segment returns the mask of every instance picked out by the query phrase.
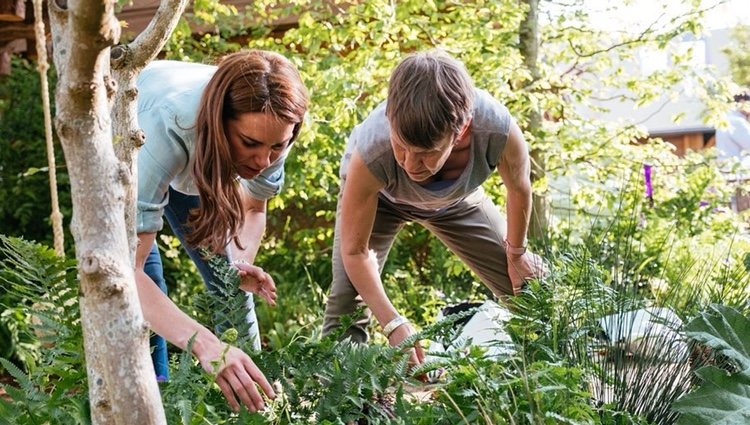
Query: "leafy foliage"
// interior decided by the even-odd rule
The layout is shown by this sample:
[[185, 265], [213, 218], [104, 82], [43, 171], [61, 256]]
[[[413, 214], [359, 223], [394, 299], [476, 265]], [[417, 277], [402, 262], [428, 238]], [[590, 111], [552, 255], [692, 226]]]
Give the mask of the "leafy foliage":
[[750, 53], [748, 53], [750, 48], [750, 26], [746, 25], [737, 25], [732, 31], [732, 39], [729, 45], [722, 51], [728, 56], [730, 69], [734, 82], [745, 88], [750, 87], [750, 59]]
[[[0, 203], [0, 234], [19, 236], [51, 244], [52, 240], [51, 226], [49, 217], [51, 213], [47, 161], [41, 100], [39, 75], [32, 63], [15, 58], [11, 63], [11, 73], [0, 85], [0, 199], [15, 201]], [[56, 157], [58, 185], [63, 188], [69, 184], [67, 173], [64, 168], [63, 151], [56, 145]], [[63, 189], [60, 193], [61, 211], [64, 217], [69, 218], [71, 213], [69, 192]], [[54, 85], [54, 71], [50, 71], [50, 85]]]
[[[654, 423], [674, 423], [678, 414], [669, 407], [674, 401], [689, 391], [693, 383], [691, 371], [705, 364], [705, 359], [688, 357], [693, 347], [687, 343], [678, 326], [670, 326], [663, 332], [649, 331], [646, 335], [636, 336], [631, 313], [644, 308], [668, 308], [682, 319], [690, 318], [703, 306], [710, 302], [721, 302], [748, 312], [748, 273], [741, 261], [749, 250], [746, 238], [740, 234], [734, 237], [707, 229], [724, 221], [716, 210], [701, 226], [690, 220], [680, 224], [683, 215], [702, 214], [699, 206], [686, 203], [683, 211], [664, 214], [661, 210], [672, 208], [669, 203], [657, 202], [652, 208], [643, 198], [638, 187], [621, 193], [621, 203], [612, 219], [598, 218], [587, 227], [579, 227], [579, 232], [588, 229], [588, 234], [568, 233], [564, 239], [553, 238], [548, 242], [550, 250], [545, 257], [551, 263], [551, 274], [542, 282], [532, 282], [527, 295], [513, 299], [515, 316], [510, 322], [513, 335], [531, 361], [563, 359], [586, 371], [593, 397], [616, 411], [628, 411]], [[610, 340], [602, 327], [602, 317], [610, 317], [623, 335]]]
[[711, 365], [701, 368], [696, 372], [702, 383], [700, 388], [677, 401], [673, 407], [683, 414], [680, 420], [681, 424], [744, 424], [750, 420], [750, 319], [733, 309], [716, 304], [689, 323], [686, 327], [686, 334], [714, 350], [715, 356], [724, 356], [737, 372], [729, 374], [726, 369]]
[[52, 422], [62, 424], [90, 424], [88, 405], [88, 392], [85, 366], [82, 349], [82, 337], [77, 300], [77, 285], [74, 261], [58, 258], [52, 249], [17, 239], [0, 236], [0, 289], [20, 296], [16, 304], [3, 306], [8, 311], [13, 311], [15, 316], [21, 318], [13, 323], [24, 342], [17, 351], [27, 371], [23, 371], [5, 359], [0, 359], [4, 370], [8, 371], [21, 387], [4, 386], [13, 403], [0, 399], [0, 422], [12, 419], [14, 424]]
[[695, 318], [685, 329], [686, 334], [692, 338], [708, 346], [719, 354], [724, 356], [734, 362], [741, 371], [750, 368], [750, 319], [739, 312], [726, 306], [718, 305], [712, 307], [706, 312]]
[[[160, 387], [169, 423], [383, 423], [437, 424], [472, 423], [671, 423], [677, 415], [668, 408], [689, 387], [690, 377], [664, 365], [659, 356], [682, 341], [672, 338], [642, 359], [629, 356], [629, 341], [611, 348], [600, 339], [598, 319], [643, 307], [668, 306], [686, 320], [711, 301], [727, 304], [746, 314], [749, 288], [747, 227], [724, 209], [728, 187], [712, 166], [710, 154], [676, 158], [660, 140], [648, 140], [638, 122], [606, 123], [589, 118], [582, 110], [604, 111], [606, 107], [592, 99], [612, 97], [647, 105], [678, 84], [706, 97], [711, 120], [726, 92], [726, 82], [702, 75], [671, 42], [678, 34], [699, 32], [700, 12], [652, 25], [638, 36], [590, 28], [585, 4], [573, 0], [541, 24], [540, 77], [534, 80], [524, 68], [517, 46], [517, 28], [526, 11], [516, 1], [389, 1], [349, 2], [329, 1], [254, 2], [245, 12], [208, 0], [198, 2], [174, 34], [165, 52], [168, 58], [206, 62], [242, 46], [277, 50], [296, 62], [313, 97], [308, 120], [287, 164], [287, 188], [270, 202], [269, 227], [256, 262], [273, 275], [279, 290], [279, 307], [256, 306], [266, 350], [253, 355], [263, 371], [275, 381], [279, 396], [263, 414], [231, 413], [213, 381], [187, 353], [172, 356], [171, 380]], [[387, 78], [396, 62], [411, 51], [440, 46], [464, 61], [476, 82], [506, 104], [522, 128], [536, 110], [547, 116], [541, 129], [524, 133], [533, 148], [543, 151], [548, 176], [534, 188], [552, 201], [553, 215], [547, 239], [532, 242], [551, 264], [551, 277], [531, 284], [526, 294], [515, 299], [509, 331], [518, 348], [517, 355], [499, 360], [486, 359], [482, 350], [467, 345], [416, 371], [407, 371], [401, 351], [381, 344], [362, 346], [317, 337], [330, 276], [330, 257], [338, 182], [338, 163], [351, 128], [385, 97]], [[49, 249], [8, 238], [10, 263], [3, 263], [2, 317], [24, 370], [3, 361], [21, 389], [7, 387], [12, 402], [0, 402], [0, 418], [11, 417], [17, 423], [85, 423], [87, 400], [72, 264], [52, 257]], [[449, 302], [487, 298], [488, 292], [455, 256], [418, 226], [407, 226], [395, 243], [383, 279], [395, 306], [417, 324], [431, 323], [438, 310]], [[249, 350], [245, 336], [244, 303], [232, 271], [217, 264], [227, 285], [218, 298], [206, 294], [199, 278], [174, 239], [163, 234], [160, 242], [171, 296], [190, 314]], [[0, 149], [0, 199], [14, 199], [0, 207], [7, 232], [46, 241], [36, 224], [46, 218], [43, 173], [23, 175], [44, 150], [40, 131], [29, 137], [8, 136], [9, 149]], [[629, 71], [637, 48], [665, 49], [674, 68], [646, 75]], [[2, 128], [23, 134], [29, 120], [15, 115], [17, 101], [39, 105], [31, 89], [6, 97]], [[19, 80], [2, 88], [32, 86], [37, 79], [27, 63], [14, 63]], [[655, 167], [653, 204], [644, 202], [642, 167], [646, 163]], [[421, 338], [453, 338], [451, 320], [424, 328]], [[444, 379], [427, 387], [419, 386], [413, 374], [444, 368]], [[503, 206], [504, 191], [495, 177], [484, 188]], [[54, 347], [42, 348], [48, 342], [31, 317], [55, 331]], [[279, 18], [299, 16], [298, 24], [280, 29]], [[723, 384], [727, 379], [707, 370], [705, 379]], [[194, 36], [195, 24], [216, 30]]]
[[[445, 361], [410, 373], [406, 366], [407, 357], [401, 347], [353, 344], [348, 341], [337, 341], [335, 336], [320, 340], [299, 340], [277, 350], [259, 353], [256, 360], [268, 377], [275, 380], [279, 397], [264, 414], [231, 414], [211, 376], [204, 373], [188, 353], [173, 357], [171, 380], [162, 384], [162, 395], [169, 423], [301, 423], [313, 418], [319, 421], [355, 420], [378, 423], [455, 423], [462, 418], [507, 418], [522, 422], [536, 418], [547, 423], [561, 419], [591, 418], [594, 413], [586, 392], [579, 387], [581, 372], [561, 365], [538, 363], [531, 365], [528, 379], [523, 364], [516, 359], [500, 362], [484, 358], [482, 350], [468, 348], [447, 357]], [[43, 318], [34, 329], [28, 328], [29, 336], [45, 346], [35, 345], [36, 363], [25, 363], [30, 371], [24, 372], [8, 361], [2, 360], [3, 368], [13, 376], [20, 388], [4, 386], [13, 401], [0, 401], [1, 417], [13, 418], [15, 424], [37, 423], [51, 420], [57, 423], [88, 423], [86, 379], [82, 356], [82, 336], [78, 322], [75, 276], [72, 262], [58, 258], [47, 248], [20, 240], [2, 237], [2, 251], [9, 259], [2, 264], [2, 284], [24, 295], [28, 301], [21, 309], [23, 314]], [[209, 308], [228, 302], [232, 308], [214, 310], [214, 322], [228, 327], [237, 325], [242, 332], [227, 327], [227, 332], [241, 335], [233, 343], [249, 350], [250, 341], [241, 337], [247, 327], [244, 316], [242, 297], [226, 297], [238, 290], [237, 273], [224, 260], [211, 260], [227, 290], [202, 301]], [[408, 394], [406, 385], [415, 385], [414, 373], [423, 373], [438, 366], [447, 367], [449, 378], [433, 390], [434, 396], [429, 403], [419, 402]], [[456, 314], [403, 344], [413, 344], [415, 339], [434, 336], [451, 337], [450, 327], [464, 316]], [[48, 297], [56, 303], [47, 305], [57, 315], [49, 316], [40, 300]], [[471, 394], [483, 394], [479, 400]]]

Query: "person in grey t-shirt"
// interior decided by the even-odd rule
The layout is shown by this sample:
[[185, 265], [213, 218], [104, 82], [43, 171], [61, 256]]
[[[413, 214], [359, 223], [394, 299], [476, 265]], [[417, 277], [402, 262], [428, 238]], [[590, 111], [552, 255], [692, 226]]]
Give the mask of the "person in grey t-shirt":
[[[338, 328], [340, 316], [353, 313], [363, 300], [370, 311], [345, 332], [355, 341], [367, 341], [366, 327], [371, 313], [375, 315], [391, 345], [396, 346], [415, 331], [395, 309], [384, 290], [380, 276], [389, 250], [397, 234], [406, 222], [418, 222], [437, 236], [475, 272], [497, 297], [513, 296], [520, 291], [526, 279], [544, 274], [542, 259], [526, 250], [526, 237], [531, 207], [530, 163], [527, 146], [521, 131], [505, 107], [486, 92], [475, 89], [463, 65], [442, 51], [429, 51], [409, 56], [398, 65], [391, 75], [387, 99], [353, 130], [341, 164], [342, 187], [338, 201], [333, 254], [333, 281], [326, 307], [323, 331], [325, 335]], [[507, 189], [507, 222], [480, 186], [494, 170], [498, 171]], [[412, 351], [411, 364], [419, 364], [424, 358], [418, 343]]]

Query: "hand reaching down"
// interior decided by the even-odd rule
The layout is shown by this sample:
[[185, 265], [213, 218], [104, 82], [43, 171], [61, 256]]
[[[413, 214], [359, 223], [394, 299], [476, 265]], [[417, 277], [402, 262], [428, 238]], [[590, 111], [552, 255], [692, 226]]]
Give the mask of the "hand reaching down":
[[241, 281], [240, 284], [240, 289], [257, 295], [261, 297], [272, 306], [276, 306], [276, 300], [277, 296], [275, 284], [272, 277], [261, 268], [243, 261], [239, 260], [232, 263], [238, 270]]
[[[415, 331], [411, 324], [407, 322], [396, 328], [388, 337], [389, 344], [394, 347], [400, 344], [411, 335], [415, 333]], [[424, 351], [419, 341], [416, 341], [413, 347], [409, 348], [409, 364], [410, 368], [414, 368], [423, 364], [425, 359]], [[423, 375], [418, 377], [418, 379], [425, 381], [427, 376]]]
[[547, 267], [541, 257], [528, 251], [521, 254], [515, 254], [508, 252], [507, 256], [508, 264], [508, 271], [511, 281], [514, 295], [519, 295], [523, 287], [527, 280], [531, 279], [544, 277], [548, 272]]
[[261, 392], [271, 399], [275, 398], [275, 393], [267, 379], [245, 352], [235, 347], [220, 343], [218, 341], [203, 354], [197, 356], [203, 368], [209, 373], [215, 374], [217, 384], [228, 401], [233, 411], [237, 412], [240, 408], [240, 401], [252, 413], [266, 408]]

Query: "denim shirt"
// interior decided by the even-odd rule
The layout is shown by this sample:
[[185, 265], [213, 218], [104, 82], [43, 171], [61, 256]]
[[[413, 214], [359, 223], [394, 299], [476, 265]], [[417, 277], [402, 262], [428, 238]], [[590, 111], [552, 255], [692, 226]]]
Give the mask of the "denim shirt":
[[[188, 195], [198, 195], [191, 171], [191, 159], [195, 146], [195, 123], [202, 94], [216, 67], [208, 65], [170, 61], [154, 61], [143, 70], [137, 80], [137, 87], [139, 91], [138, 108], [139, 124], [146, 136], [146, 141], [138, 156], [138, 178], [137, 233], [155, 233], [162, 229], [164, 207], [169, 203], [168, 190], [170, 186], [175, 190]], [[240, 179], [241, 185], [246, 188], [251, 196], [260, 200], [267, 200], [280, 192], [284, 179], [284, 162], [288, 154], [288, 148], [277, 160], [257, 176], [250, 180]]]

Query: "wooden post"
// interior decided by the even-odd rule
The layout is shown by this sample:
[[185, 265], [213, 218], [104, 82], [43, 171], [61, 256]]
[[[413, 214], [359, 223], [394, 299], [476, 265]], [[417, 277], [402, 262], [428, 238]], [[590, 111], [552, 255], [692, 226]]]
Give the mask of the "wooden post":
[[10, 53], [6, 51], [2, 51], [0, 54], [0, 76], [6, 76], [10, 75], [11, 71], [11, 57]]
[[0, 46], [5, 43], [18, 39], [34, 39], [34, 31], [32, 23], [18, 22], [3, 22], [0, 26]]
[[26, 50], [26, 43], [25, 39], [17, 39], [0, 46], [0, 76], [5, 76], [10, 75], [11, 71], [11, 60], [12, 54], [22, 51]]
[[25, 0], [0, 0], [0, 21], [13, 22], [23, 21], [25, 18]]

